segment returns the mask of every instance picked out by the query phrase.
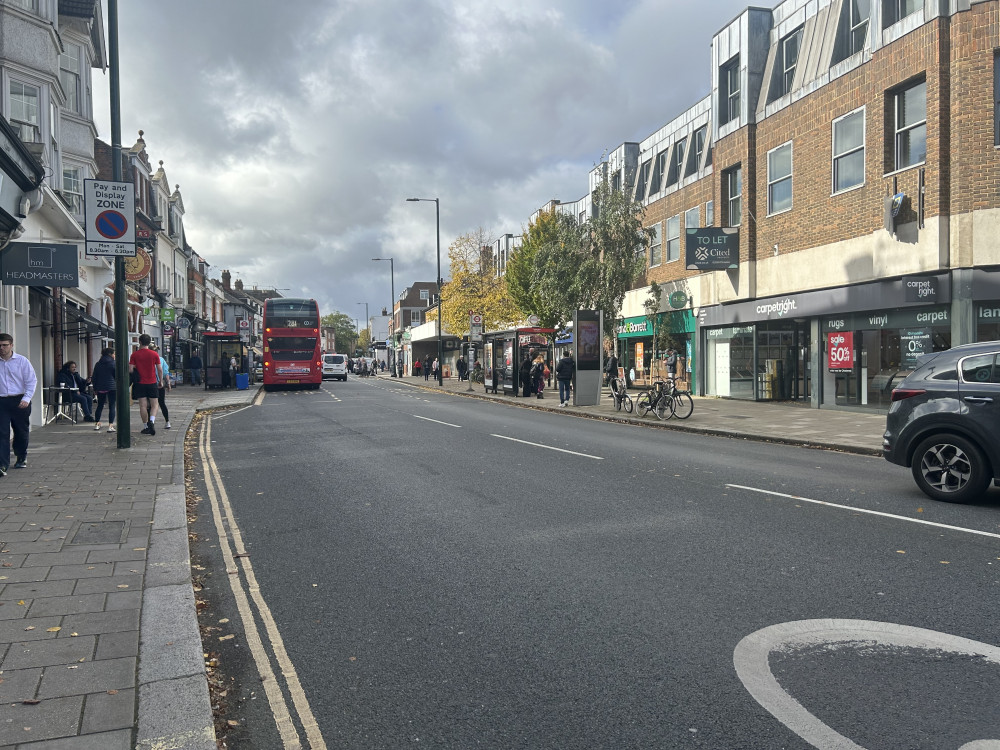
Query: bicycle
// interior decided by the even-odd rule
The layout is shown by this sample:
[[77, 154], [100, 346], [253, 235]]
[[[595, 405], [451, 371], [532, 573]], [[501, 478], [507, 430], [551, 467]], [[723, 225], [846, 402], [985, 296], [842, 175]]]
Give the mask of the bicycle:
[[610, 386], [615, 410], [620, 412], [624, 406], [626, 413], [632, 413], [634, 405], [633, 401], [628, 392], [624, 380], [616, 377], [611, 379]]
[[470, 374], [470, 378], [471, 382], [475, 383], [480, 384], [484, 383], [484, 372], [482, 368], [474, 368]]
[[672, 415], [671, 400], [665, 389], [663, 381], [656, 381], [653, 385], [645, 389], [637, 398], [635, 403], [636, 413], [642, 418], [652, 411], [660, 420], [669, 419]]
[[671, 401], [671, 407], [672, 415], [682, 420], [691, 416], [694, 407], [693, 400], [689, 391], [677, 389], [675, 378], [668, 378], [669, 389], [667, 393]]

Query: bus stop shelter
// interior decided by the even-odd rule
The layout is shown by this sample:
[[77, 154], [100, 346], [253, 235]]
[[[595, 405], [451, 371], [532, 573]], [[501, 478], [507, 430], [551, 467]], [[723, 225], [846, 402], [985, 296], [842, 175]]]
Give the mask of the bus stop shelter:
[[[207, 331], [202, 334], [204, 373], [204, 380], [205, 388], [228, 388], [236, 385], [235, 377], [237, 373], [242, 373], [244, 367], [243, 363], [248, 362], [248, 346], [240, 340], [240, 334], [233, 332], [211, 332]], [[235, 354], [238, 365], [236, 371], [230, 371], [230, 360]]]
[[499, 392], [516, 396], [522, 391], [519, 372], [520, 364], [532, 348], [542, 354], [551, 371], [554, 371], [553, 348], [554, 328], [523, 327], [501, 331], [484, 333], [483, 365], [484, 369], [484, 383], [486, 391]]

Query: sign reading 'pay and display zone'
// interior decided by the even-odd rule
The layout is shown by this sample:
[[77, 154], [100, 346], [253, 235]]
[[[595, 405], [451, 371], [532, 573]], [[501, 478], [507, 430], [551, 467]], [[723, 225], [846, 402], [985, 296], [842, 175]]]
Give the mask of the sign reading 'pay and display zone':
[[86, 255], [104, 257], [132, 257], [136, 256], [134, 184], [127, 182], [117, 182], [89, 179], [84, 181], [84, 195], [86, 230]]

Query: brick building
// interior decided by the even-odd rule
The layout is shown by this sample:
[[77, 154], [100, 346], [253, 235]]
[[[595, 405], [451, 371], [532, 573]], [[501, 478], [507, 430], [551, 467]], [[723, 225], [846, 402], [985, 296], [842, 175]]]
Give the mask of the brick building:
[[[646, 205], [646, 224], [656, 231], [645, 278], [627, 296], [619, 317], [619, 358], [629, 366], [651, 369], [654, 328], [665, 326], [685, 357], [683, 369], [698, 392], [736, 398], [796, 400], [823, 407], [887, 408], [890, 389], [920, 354], [972, 341], [1000, 338], [1000, 112], [1000, 9], [997, 1], [953, 0], [787, 0], [772, 9], [748, 8], [711, 39], [711, 94], [640, 143], [625, 143], [590, 175], [591, 189], [603, 173]], [[653, 280], [663, 289], [657, 320], [650, 321], [643, 306]], [[693, 252], [696, 242], [717, 242], [723, 253], [713, 259]], [[586, 217], [589, 198], [553, 207]]]

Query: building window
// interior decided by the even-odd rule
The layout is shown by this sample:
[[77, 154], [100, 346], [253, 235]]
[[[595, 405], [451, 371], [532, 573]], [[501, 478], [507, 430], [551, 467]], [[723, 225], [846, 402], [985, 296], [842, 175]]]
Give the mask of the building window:
[[670, 162], [669, 171], [666, 186], [669, 187], [677, 183], [681, 174], [684, 160], [685, 146], [686, 140], [679, 140], [674, 145], [673, 157]]
[[708, 201], [705, 205], [705, 225], [709, 227], [714, 226], [714, 201]]
[[800, 27], [779, 41], [776, 59], [770, 89], [769, 102], [789, 93], [792, 89], [797, 62], [801, 45], [802, 28]]
[[421, 321], [421, 312], [418, 310], [411, 310], [411, 321], [410, 325], [420, 325]]
[[740, 113], [740, 76], [739, 57], [738, 55], [720, 68], [720, 99], [719, 104], [720, 124], [725, 124], [739, 117]]
[[680, 255], [680, 215], [677, 215], [666, 220], [666, 261], [674, 261], [679, 259]]
[[649, 189], [649, 195], [653, 195], [661, 190], [661, 183], [663, 178], [667, 171], [667, 167], [669, 154], [669, 148], [660, 152], [657, 156], [654, 163], [652, 176]]
[[833, 193], [839, 192], [863, 184], [865, 180], [865, 110], [861, 109], [833, 121]]
[[884, 29], [900, 21], [923, 7], [923, 0], [883, 0], [883, 7]]
[[893, 95], [895, 160], [893, 170], [900, 170], [924, 162], [926, 157], [926, 81], [920, 81], [899, 90]]
[[66, 107], [70, 110], [77, 113], [81, 113], [80, 76], [80, 62], [81, 50], [80, 46], [68, 42], [64, 44], [65, 53], [59, 55], [60, 74], [60, 81], [66, 97]]
[[792, 144], [790, 142], [770, 151], [767, 156], [768, 168], [768, 214], [775, 214], [792, 209]]
[[649, 257], [649, 267], [659, 266], [662, 261], [662, 251], [661, 222], [647, 228], [653, 233], [650, 240]]
[[647, 160], [641, 165], [636, 185], [635, 198], [638, 202], [644, 200], [646, 196], [646, 188], [649, 176], [651, 165], [651, 160]]
[[78, 215], [83, 214], [82, 175], [82, 170], [78, 167], [68, 168], [64, 167], [63, 172], [62, 191], [64, 200], [73, 214]]
[[685, 177], [689, 176], [696, 173], [702, 164], [707, 137], [707, 125], [694, 132], [693, 143], [693, 149], [689, 152], [688, 159], [688, 163], [685, 172]]
[[739, 226], [741, 222], [741, 204], [742, 178], [741, 165], [725, 171], [725, 178], [727, 209], [726, 225], [732, 227]]
[[36, 143], [41, 142], [39, 115], [40, 91], [38, 87], [16, 81], [12, 81], [10, 85], [10, 123], [19, 133], [20, 140], [25, 143]]
[[843, 7], [837, 38], [833, 62], [837, 63], [860, 52], [864, 49], [867, 37], [870, 14], [870, 0], [846, 0]]
[[10, 4], [32, 12], [37, 12], [38, 8], [38, 0], [8, 0], [8, 4]]
[[616, 170], [612, 176], [612, 182], [611, 187], [613, 192], [620, 192], [622, 185], [621, 174], [621, 170]]
[[425, 289], [421, 289], [423, 290], [419, 290], [419, 300], [429, 301], [430, 297], [429, 290]]
[[684, 219], [684, 226], [685, 230], [699, 227], [700, 215], [699, 207], [696, 206], [685, 212]]
[[993, 83], [994, 95], [994, 140], [995, 146], [1000, 146], [1000, 51], [994, 52], [994, 66], [993, 71], [994, 79]]

